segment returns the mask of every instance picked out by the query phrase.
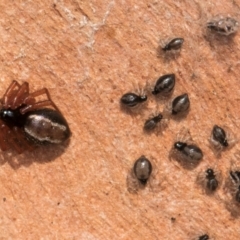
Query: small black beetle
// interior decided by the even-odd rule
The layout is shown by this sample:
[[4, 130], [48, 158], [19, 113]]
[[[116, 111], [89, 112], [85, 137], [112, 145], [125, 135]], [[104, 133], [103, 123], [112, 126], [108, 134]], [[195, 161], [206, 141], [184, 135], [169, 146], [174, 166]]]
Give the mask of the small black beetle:
[[184, 93], [186, 94], [183, 94], [175, 98], [172, 102], [172, 113], [173, 115], [177, 115], [179, 113], [185, 112], [189, 109], [190, 105], [190, 103], [189, 99], [188, 94]]
[[138, 180], [139, 180], [142, 185], [145, 185], [147, 182], [151, 174], [152, 170], [152, 165], [150, 161], [144, 156], [141, 156], [135, 163], [133, 169], [135, 175]]
[[232, 194], [233, 194], [236, 201], [236, 202], [240, 203], [240, 171], [230, 171], [230, 176], [232, 183], [233, 187], [232, 185], [232, 191], [233, 189]]
[[223, 128], [219, 127], [218, 125], [214, 125], [212, 132], [212, 136], [214, 140], [220, 143], [223, 147], [227, 147], [228, 146], [228, 142], [226, 136], [226, 134]]
[[193, 142], [190, 132], [187, 128], [183, 127], [178, 133], [173, 145], [169, 154], [170, 159], [173, 158], [179, 162], [184, 168], [191, 169], [195, 167], [199, 164], [203, 157], [203, 153], [201, 149]]
[[155, 116], [147, 120], [146, 121], [144, 125], [144, 130], [149, 131], [150, 131], [156, 128], [158, 124], [162, 119], [163, 117], [161, 113], [160, 113]]
[[207, 182], [206, 186], [207, 188], [210, 192], [214, 192], [217, 188], [219, 184], [219, 183], [213, 170], [213, 169], [210, 168], [206, 170], [206, 178]]
[[153, 95], [161, 94], [165, 95], [171, 93], [173, 91], [175, 84], [175, 74], [168, 74], [161, 76], [156, 82], [154, 89], [152, 92]]
[[222, 127], [218, 126], [219, 125], [214, 125], [213, 129], [212, 129], [209, 141], [211, 145], [214, 149], [217, 156], [220, 156], [222, 150], [228, 149], [232, 147], [236, 142], [236, 139], [232, 131], [227, 127], [226, 126]]
[[182, 38], [175, 38], [173, 39], [162, 48], [163, 51], [178, 50], [181, 48], [184, 41], [184, 39]]
[[131, 108], [135, 107], [139, 104], [143, 103], [143, 102], [147, 101], [147, 96], [145, 95], [138, 95], [134, 93], [129, 92], [129, 93], [124, 94], [121, 98], [121, 100], [120, 100], [122, 104], [126, 106]]
[[203, 154], [201, 149], [196, 145], [192, 144], [188, 145], [187, 143], [179, 142], [175, 142], [174, 147], [176, 149], [181, 152], [184, 156], [184, 160], [188, 161], [190, 163], [197, 163], [203, 158]]

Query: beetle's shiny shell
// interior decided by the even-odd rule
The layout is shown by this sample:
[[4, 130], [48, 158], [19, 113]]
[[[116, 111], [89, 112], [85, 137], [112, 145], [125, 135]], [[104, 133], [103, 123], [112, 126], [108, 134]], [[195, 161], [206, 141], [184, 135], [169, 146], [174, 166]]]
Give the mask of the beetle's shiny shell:
[[151, 118], [147, 120], [146, 121], [144, 125], [144, 130], [149, 131], [155, 129], [157, 125], [162, 119], [163, 118], [162, 114], [158, 114], [158, 115]]
[[147, 181], [150, 176], [150, 175], [152, 171], [152, 165], [150, 161], [144, 156], [141, 156], [135, 163], [133, 169], [137, 179], [143, 184], [146, 184]]
[[55, 110], [49, 109], [40, 109], [33, 111], [29, 112], [24, 125], [24, 131], [28, 140], [38, 144], [59, 144], [65, 141], [70, 137], [71, 133], [68, 125], [61, 113]]
[[152, 92], [153, 95], [161, 94], [166, 94], [171, 93], [175, 85], [175, 74], [167, 74], [162, 76], [156, 81], [156, 83], [154, 89]]
[[182, 95], [181, 95], [175, 98], [172, 103], [172, 114], [175, 115], [181, 112], [184, 112], [188, 110], [190, 106], [190, 102], [189, 99], [188, 94], [184, 94]]
[[122, 96], [120, 102], [121, 100], [121, 103], [131, 108], [132, 107], [134, 107], [138, 105], [138, 104], [143, 102], [147, 100], [147, 96], [143, 95], [144, 96], [140, 96], [134, 93], [127, 93]]
[[220, 127], [216, 125], [213, 128], [212, 133], [212, 137], [213, 135], [214, 140], [218, 141], [221, 145], [226, 147], [228, 146], [228, 142], [227, 140], [225, 130]]
[[210, 168], [206, 170], [206, 176], [207, 182], [206, 186], [207, 188], [210, 192], [214, 192], [217, 188], [219, 184], [218, 185], [218, 180], [217, 180], [214, 172], [212, 168], [211, 170]]
[[208, 28], [221, 35], [223, 35], [227, 36], [234, 33], [238, 30], [239, 26], [239, 25], [238, 21], [233, 18], [229, 17], [217, 16], [219, 17], [215, 17], [214, 19], [207, 23], [207, 28]]
[[202, 151], [198, 146], [194, 145], [187, 145], [182, 151], [182, 152], [187, 158], [190, 162], [196, 162], [200, 161], [203, 157], [203, 155]]
[[184, 39], [182, 38], [175, 38], [171, 40], [163, 49], [163, 51], [178, 50], [180, 49], [184, 41]]

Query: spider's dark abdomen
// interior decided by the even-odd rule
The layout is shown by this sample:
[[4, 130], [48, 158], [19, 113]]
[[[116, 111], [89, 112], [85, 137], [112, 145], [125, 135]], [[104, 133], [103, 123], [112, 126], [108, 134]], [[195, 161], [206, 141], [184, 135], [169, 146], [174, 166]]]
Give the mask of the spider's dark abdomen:
[[24, 126], [24, 132], [26, 135], [27, 139], [35, 143], [40, 144], [59, 144], [65, 141], [70, 137], [71, 133], [68, 125], [65, 119], [61, 114], [61, 113], [55, 110], [49, 109], [37, 109], [39, 110], [32, 111], [27, 114], [26, 120]]

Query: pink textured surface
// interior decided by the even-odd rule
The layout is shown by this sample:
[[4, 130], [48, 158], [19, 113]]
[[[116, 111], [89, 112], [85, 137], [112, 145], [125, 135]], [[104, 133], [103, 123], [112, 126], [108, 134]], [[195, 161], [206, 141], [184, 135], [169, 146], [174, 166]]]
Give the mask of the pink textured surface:
[[[221, 159], [217, 160], [208, 145], [207, 139], [213, 124], [226, 124], [239, 135], [239, 79], [240, 37], [239, 33], [230, 41], [205, 38], [204, 25], [210, 17], [223, 12], [239, 19], [240, 1], [123, 1], [108, 0], [92, 1], [45, 1], [12, 1], [2, 0], [0, 4], [0, 35], [1, 77], [0, 94], [4, 93], [13, 78], [21, 82], [28, 81], [32, 90], [47, 86], [56, 105], [61, 109], [68, 121], [73, 134], [70, 144], [65, 150], [62, 146], [56, 148], [39, 149], [32, 153], [27, 153], [20, 156], [13, 152], [1, 153], [0, 184], [0, 239], [79, 239], [83, 240], [122, 239], [189, 239], [206, 232], [213, 238], [221, 240], [231, 239], [236, 240], [240, 238], [239, 219], [233, 218], [225, 206], [226, 196], [221, 188], [216, 196], [208, 197], [195, 183], [197, 173], [206, 165], [211, 164], [222, 170], [225, 178], [235, 151], [239, 149], [239, 145], [223, 153]], [[147, 135], [143, 133], [142, 128], [145, 118], [156, 110], [156, 103], [151, 98], [148, 110], [134, 118], [120, 110], [119, 99], [123, 93], [134, 89], [138, 83], [143, 86], [147, 81], [154, 82], [160, 75], [174, 72], [177, 78], [175, 95], [188, 91], [191, 100], [192, 108], [187, 118], [181, 121], [171, 121], [163, 135]], [[194, 170], [188, 171], [169, 161], [168, 154], [177, 133], [182, 126], [188, 126], [195, 140], [201, 147], [205, 155], [203, 162]], [[135, 195], [128, 193], [126, 186], [127, 173], [136, 159], [142, 154], [147, 155], [155, 164], [155, 174], [150, 186]], [[156, 53], [159, 41], [176, 36], [185, 38], [181, 56], [171, 61], [165, 61], [163, 57], [157, 58]], [[170, 221], [172, 217], [177, 218], [175, 222]]]

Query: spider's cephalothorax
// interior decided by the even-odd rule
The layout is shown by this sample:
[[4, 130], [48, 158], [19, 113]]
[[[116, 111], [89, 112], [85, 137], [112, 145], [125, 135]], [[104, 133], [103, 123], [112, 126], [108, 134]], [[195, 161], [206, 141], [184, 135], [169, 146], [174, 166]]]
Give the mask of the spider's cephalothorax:
[[0, 111], [0, 119], [6, 123], [9, 127], [17, 126], [18, 127], [23, 127], [26, 119], [26, 114], [21, 114], [20, 112], [20, 108], [22, 107], [18, 107], [18, 108], [13, 110], [9, 108], [7, 109], [2, 108]]
[[[0, 148], [4, 151], [13, 148], [19, 153], [33, 149], [36, 144], [61, 143], [69, 138], [71, 134], [70, 130], [66, 121], [56, 106], [52, 101], [50, 96], [48, 90], [44, 88], [32, 93], [29, 93], [29, 84], [25, 81], [21, 86], [17, 81], [13, 81], [9, 87], [1, 100], [0, 121], [1, 132], [0, 133]], [[43, 100], [37, 101], [36, 97], [46, 94], [48, 100]]]

